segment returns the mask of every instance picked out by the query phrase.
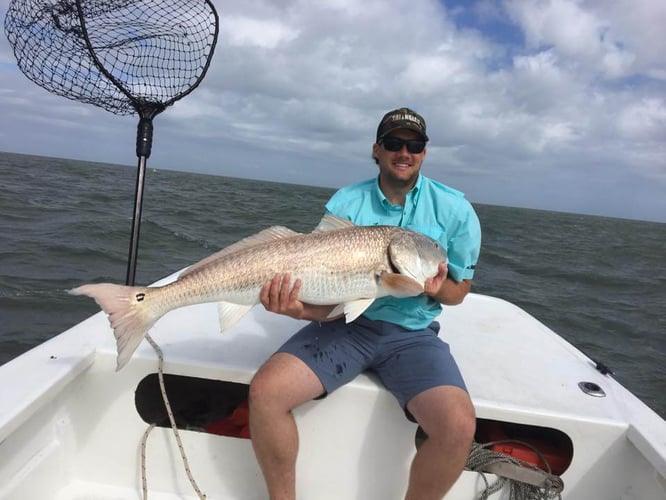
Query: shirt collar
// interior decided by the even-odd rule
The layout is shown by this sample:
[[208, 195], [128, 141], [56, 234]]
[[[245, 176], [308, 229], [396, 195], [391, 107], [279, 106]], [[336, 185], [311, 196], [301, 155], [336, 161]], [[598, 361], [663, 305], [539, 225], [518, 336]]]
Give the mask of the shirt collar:
[[[414, 186], [407, 194], [406, 203], [410, 203], [414, 206], [417, 204], [423, 182], [423, 177], [420, 173]], [[394, 206], [386, 197], [382, 191], [379, 184], [379, 176], [377, 176], [375, 180], [375, 193], [379, 200], [382, 205], [383, 206], [388, 209]]]

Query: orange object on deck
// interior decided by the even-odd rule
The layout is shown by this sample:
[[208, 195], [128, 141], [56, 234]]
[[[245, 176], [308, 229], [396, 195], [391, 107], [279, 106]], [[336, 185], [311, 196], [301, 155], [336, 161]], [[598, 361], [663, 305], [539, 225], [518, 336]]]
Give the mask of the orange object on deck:
[[249, 420], [249, 408], [247, 399], [238, 405], [231, 413], [222, 419], [207, 425], [205, 428], [206, 432], [219, 435], [246, 439], [250, 439]]
[[[560, 450], [555, 447], [544, 442], [539, 442], [535, 440], [531, 440], [529, 444], [541, 453], [543, 460], [537, 452], [528, 445], [515, 442], [498, 443], [490, 446], [490, 450], [504, 454], [528, 463], [548, 472], [548, 466], [550, 466], [550, 472], [556, 475], [562, 474], [566, 470], [571, 460]], [[549, 464], [547, 466], [543, 459]]]

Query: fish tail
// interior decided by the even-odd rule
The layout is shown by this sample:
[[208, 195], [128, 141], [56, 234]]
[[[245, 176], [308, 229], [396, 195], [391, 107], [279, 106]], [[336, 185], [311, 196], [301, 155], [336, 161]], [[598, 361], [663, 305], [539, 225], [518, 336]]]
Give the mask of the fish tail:
[[117, 371], [124, 367], [152, 326], [164, 313], [150, 308], [150, 303], [155, 301], [144, 300], [148, 289], [144, 287], [133, 287], [106, 283], [83, 285], [68, 292], [74, 295], [85, 295], [94, 299], [107, 315], [116, 339], [117, 349]]

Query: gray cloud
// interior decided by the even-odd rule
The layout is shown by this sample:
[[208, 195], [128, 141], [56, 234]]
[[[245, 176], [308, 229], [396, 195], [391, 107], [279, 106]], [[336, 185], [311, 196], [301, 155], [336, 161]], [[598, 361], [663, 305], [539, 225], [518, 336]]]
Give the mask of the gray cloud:
[[[236, 0], [217, 4], [221, 20], [220, 40], [208, 76], [196, 91], [156, 118], [152, 166], [335, 187], [376, 174], [369, 155], [377, 122], [385, 111], [405, 104], [425, 115], [431, 139], [425, 172], [468, 193], [472, 201], [652, 219], [666, 221], [666, 120], [665, 3], [657, 0], [620, 0], [609, 6], [604, 1], [536, 0], [477, 1], [470, 7], [433, 0], [305, 1]], [[17, 70], [6, 40], [0, 41], [1, 150], [132, 164], [135, 118], [120, 117], [49, 94], [25, 79]]]

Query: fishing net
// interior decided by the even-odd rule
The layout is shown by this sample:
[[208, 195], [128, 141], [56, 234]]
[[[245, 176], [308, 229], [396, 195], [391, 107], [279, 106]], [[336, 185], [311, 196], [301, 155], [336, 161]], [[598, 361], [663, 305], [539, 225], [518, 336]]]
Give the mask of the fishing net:
[[151, 153], [153, 128], [151, 119], [196, 88], [207, 72], [218, 36], [218, 16], [210, 0], [12, 0], [4, 21], [5, 32], [12, 47], [20, 69], [29, 79], [50, 92], [80, 102], [92, 104], [119, 115], [138, 114], [140, 118], [137, 131], [136, 152], [139, 161], [126, 284], [134, 284], [146, 162]]
[[21, 70], [29, 79], [50, 92], [81, 102], [92, 104], [118, 115], [137, 114], [151, 118], [196, 88], [207, 70], [217, 38], [217, 15], [211, 4], [204, 0], [59, 0], [13, 0], [5, 17], [5, 31]]

